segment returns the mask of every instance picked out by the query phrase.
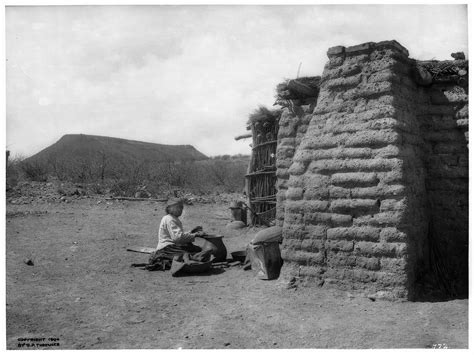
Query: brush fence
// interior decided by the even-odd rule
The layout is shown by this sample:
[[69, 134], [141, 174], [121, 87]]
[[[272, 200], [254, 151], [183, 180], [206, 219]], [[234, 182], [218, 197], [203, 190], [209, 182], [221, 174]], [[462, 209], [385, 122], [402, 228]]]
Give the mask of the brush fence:
[[268, 117], [267, 119], [250, 122], [250, 126], [252, 133], [252, 153], [248, 171], [246, 175], [247, 193], [249, 200], [249, 204], [251, 211], [251, 225], [269, 225], [274, 221], [276, 213], [276, 164], [276, 155], [278, 128], [278, 120], [273, 117]]

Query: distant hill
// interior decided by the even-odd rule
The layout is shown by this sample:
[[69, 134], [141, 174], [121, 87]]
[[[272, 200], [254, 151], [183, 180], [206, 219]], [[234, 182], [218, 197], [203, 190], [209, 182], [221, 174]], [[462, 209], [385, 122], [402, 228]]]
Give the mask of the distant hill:
[[210, 158], [200, 152], [190, 145], [166, 145], [109, 137], [79, 134], [64, 135], [60, 140], [36, 154], [18, 163], [19, 171], [24, 178], [34, 181], [47, 181], [51, 178], [66, 181], [90, 183], [98, 189], [114, 195], [127, 196], [134, 196], [146, 186], [147, 195], [160, 196], [176, 189], [184, 189], [200, 194], [207, 194], [215, 191], [226, 192], [241, 192], [244, 186], [245, 176], [250, 159], [250, 155], [223, 155]]
[[66, 134], [57, 142], [25, 160], [30, 162], [37, 161], [74, 161], [89, 162], [105, 159], [109, 161], [118, 161], [124, 164], [143, 161], [160, 163], [165, 162], [205, 160], [209, 158], [190, 145], [170, 145], [150, 143], [111, 137], [80, 134]]

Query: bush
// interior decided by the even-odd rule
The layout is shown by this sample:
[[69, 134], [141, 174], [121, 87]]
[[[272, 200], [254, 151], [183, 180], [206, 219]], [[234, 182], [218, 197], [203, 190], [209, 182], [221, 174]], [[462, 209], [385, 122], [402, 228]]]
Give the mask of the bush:
[[195, 194], [204, 194], [212, 192], [241, 192], [245, 184], [245, 177], [250, 157], [241, 155], [237, 156], [224, 155], [201, 161], [171, 161], [159, 163], [145, 160], [138, 160], [130, 164], [111, 159], [107, 160], [106, 170], [103, 165], [84, 159], [67, 162], [52, 158], [44, 162], [26, 160], [21, 162], [21, 169], [27, 179], [37, 181], [46, 181], [48, 177], [48, 172], [54, 177], [61, 181], [88, 183], [93, 193], [101, 194], [107, 191], [116, 196], [124, 196], [133, 197], [140, 187], [146, 186], [146, 190], [154, 197], [163, 196], [174, 190], [184, 191]]
[[13, 188], [18, 184], [19, 176], [19, 174], [17, 166], [11, 164], [7, 164], [6, 173], [6, 190], [8, 191]]
[[104, 186], [101, 186], [103, 185], [96, 183], [98, 184], [94, 184], [90, 185], [90, 191], [94, 194], [103, 195], [105, 191], [104, 190]]
[[61, 187], [58, 187], [56, 191], [59, 195], [64, 196], [68, 195], [67, 194], [64, 188], [60, 186]]
[[133, 181], [125, 179], [121, 179], [112, 183], [110, 189], [110, 193], [115, 196], [134, 196], [135, 191], [136, 189], [136, 185]]
[[43, 182], [48, 180], [48, 170], [46, 165], [41, 162], [37, 161], [22, 161], [19, 165], [21, 170], [24, 174], [27, 180]]

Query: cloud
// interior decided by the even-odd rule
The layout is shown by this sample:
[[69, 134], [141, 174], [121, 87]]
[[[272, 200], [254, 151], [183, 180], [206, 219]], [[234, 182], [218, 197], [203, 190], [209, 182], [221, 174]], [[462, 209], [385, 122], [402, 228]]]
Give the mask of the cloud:
[[49, 98], [45, 97], [41, 97], [38, 101], [39, 105], [43, 106], [47, 106], [51, 104], [51, 100]]
[[28, 155], [33, 154], [68, 133], [98, 134], [168, 144], [191, 144], [208, 155], [242, 153], [249, 153], [248, 141], [235, 142], [233, 137], [244, 132], [248, 114], [260, 104], [270, 106], [274, 101], [274, 87], [284, 79], [296, 76], [301, 62], [301, 75], [321, 75], [326, 59], [326, 48], [336, 45], [352, 45], [368, 41], [396, 39], [410, 50], [412, 57], [424, 59], [445, 59], [452, 51], [467, 50], [467, 22], [465, 6], [352, 6], [119, 6], [9, 7], [6, 12], [7, 96], [7, 143], [15, 145], [11, 148]]

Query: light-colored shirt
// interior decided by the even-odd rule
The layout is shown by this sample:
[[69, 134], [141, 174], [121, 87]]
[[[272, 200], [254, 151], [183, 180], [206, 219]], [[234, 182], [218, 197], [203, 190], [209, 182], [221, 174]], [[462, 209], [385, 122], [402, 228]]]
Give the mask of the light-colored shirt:
[[157, 250], [160, 250], [166, 247], [166, 246], [175, 244], [180, 245], [184, 245], [193, 242], [195, 238], [191, 233], [184, 232], [183, 229], [182, 222], [176, 217], [172, 215], [168, 214], [162, 218], [159, 228], [158, 237], [158, 241]]

